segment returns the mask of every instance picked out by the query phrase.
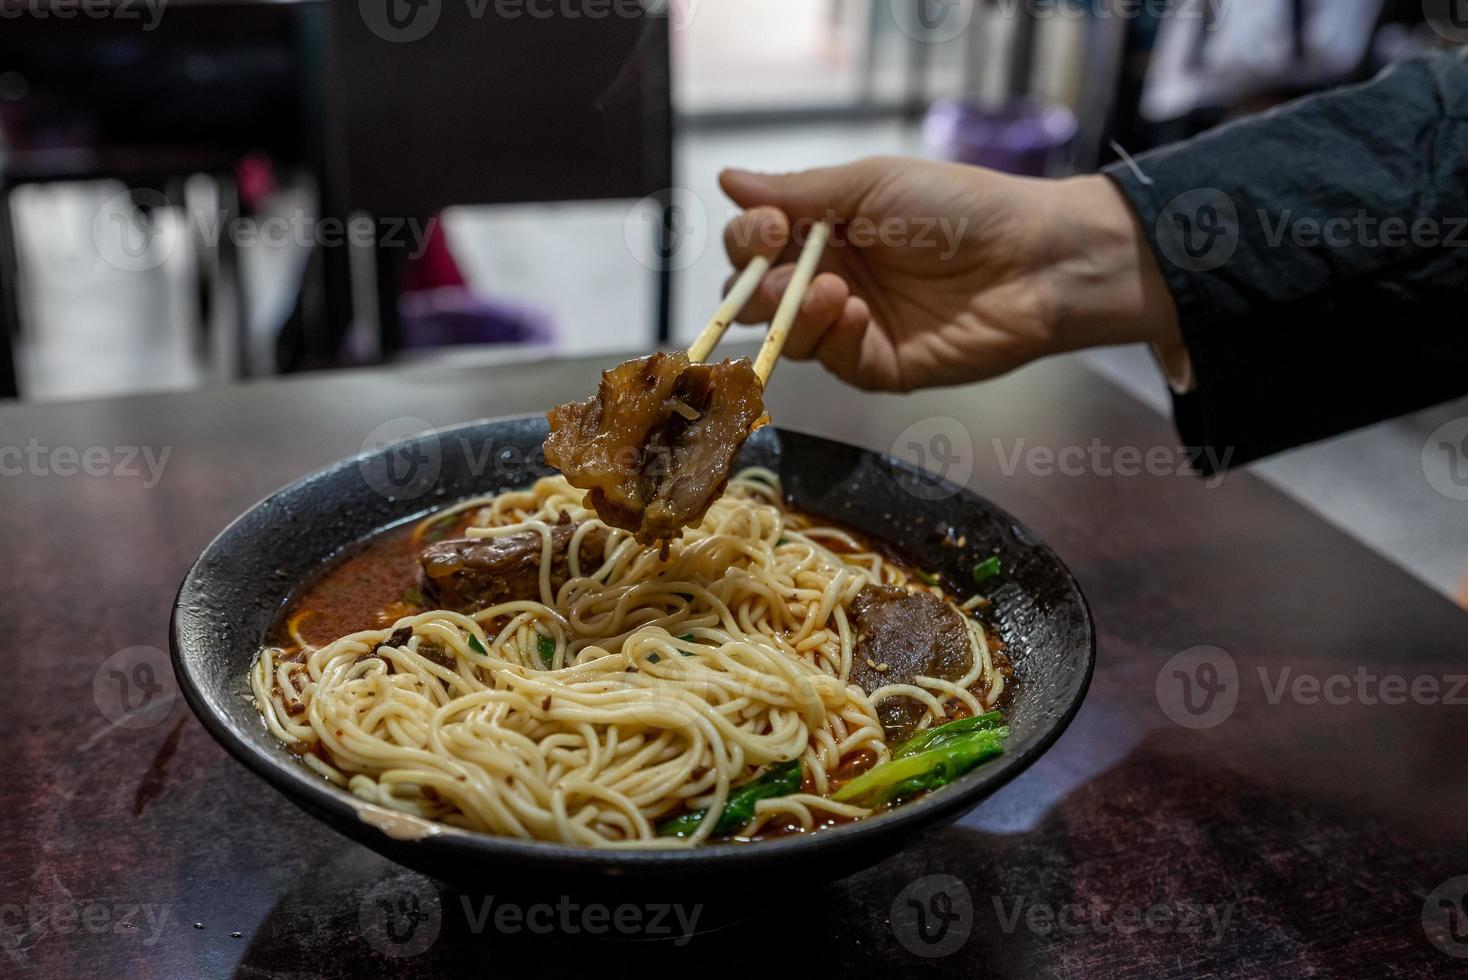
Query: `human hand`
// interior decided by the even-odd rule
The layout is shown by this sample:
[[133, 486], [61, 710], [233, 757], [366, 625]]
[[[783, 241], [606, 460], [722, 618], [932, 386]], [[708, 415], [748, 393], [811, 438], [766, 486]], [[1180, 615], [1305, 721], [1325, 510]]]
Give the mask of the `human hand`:
[[758, 324], [771, 318], [789, 281], [803, 235], [816, 220], [830, 220], [836, 229], [786, 344], [784, 355], [796, 359], [816, 358], [845, 381], [868, 390], [901, 391], [988, 379], [1050, 354], [1090, 346], [1147, 341], [1166, 354], [1181, 348], [1176, 309], [1133, 213], [1118, 189], [1103, 176], [1054, 181], [1013, 177], [975, 167], [880, 156], [845, 166], [777, 176], [726, 170], [720, 182], [730, 197], [747, 211], [725, 229], [726, 250], [737, 269], [761, 253], [774, 264], [738, 321]]

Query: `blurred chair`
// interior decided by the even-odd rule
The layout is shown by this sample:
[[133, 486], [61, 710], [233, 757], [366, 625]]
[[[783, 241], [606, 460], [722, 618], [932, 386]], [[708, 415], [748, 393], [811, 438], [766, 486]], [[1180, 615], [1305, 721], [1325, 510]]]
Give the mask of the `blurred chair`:
[[[313, 141], [306, 120], [320, 115], [306, 104], [322, 88], [311, 72], [311, 6], [275, 0], [217, 0], [169, 3], [152, 23], [136, 4], [129, 7], [136, 17], [39, 17], [33, 8], [51, 0], [34, 0], [29, 11], [6, 17], [0, 39], [0, 123], [4, 146], [0, 167], [0, 396], [14, 396], [17, 390], [12, 345], [22, 331], [19, 268], [9, 197], [15, 187], [29, 183], [117, 180], [142, 199], [181, 208], [184, 179], [197, 174], [209, 175], [218, 189], [225, 222], [236, 212], [235, 167], [244, 156], [263, 151], [278, 164], [319, 169], [319, 138]], [[238, 259], [228, 234], [196, 243], [218, 278], [198, 269], [202, 321], [207, 324], [221, 296], [232, 297], [237, 361], [246, 365], [244, 292], [238, 281]]]
[[[661, 197], [664, 219], [655, 232], [666, 256], [670, 189], [673, 184], [669, 23], [665, 14], [647, 13], [641, 4], [607, 4], [599, 17], [576, 5], [527, 5], [514, 17], [496, 17], [494, 6], [421, 0], [366, 0], [329, 6], [324, 54], [329, 89], [327, 214], [342, 218], [365, 211], [385, 230], [404, 221], [424, 222], [448, 206]], [[398, 309], [403, 249], [379, 244], [375, 251], [378, 332], [384, 357], [403, 348]], [[346, 324], [338, 320], [302, 339], [302, 357], [307, 363], [331, 358], [340, 347]], [[671, 269], [656, 269], [657, 323], [647, 342], [670, 337]], [[339, 250], [325, 250], [324, 261], [346, 262]]]
[[[658, 197], [664, 218], [654, 232], [663, 255], [671, 242], [672, 132], [669, 26], [666, 16], [622, 3], [591, 9], [527, 5], [515, 17], [496, 16], [496, 6], [427, 0], [172, 0], [151, 30], [120, 19], [7, 17], [0, 39], [0, 96], [8, 85], [22, 94], [0, 106], [8, 148], [0, 165], [0, 206], [17, 184], [42, 181], [116, 179], [136, 190], [154, 190], [175, 204], [185, 176], [209, 173], [231, 200], [234, 167], [244, 155], [262, 152], [282, 167], [297, 165], [317, 182], [323, 217], [343, 221], [364, 212], [386, 229], [407, 219], [424, 221], [451, 205]], [[397, 318], [401, 249], [375, 248], [376, 316], [368, 318], [352, 282], [352, 256], [346, 247], [314, 247], [281, 369], [337, 365], [353, 319], [375, 319], [380, 353], [390, 355], [403, 345]], [[0, 395], [16, 392], [10, 342], [20, 329], [17, 266], [8, 205], [0, 207]], [[668, 338], [672, 272], [654, 269], [658, 315], [648, 340]], [[421, 36], [406, 37], [402, 27], [431, 13], [435, 20]], [[224, 235], [217, 260], [228, 272], [236, 260]]]

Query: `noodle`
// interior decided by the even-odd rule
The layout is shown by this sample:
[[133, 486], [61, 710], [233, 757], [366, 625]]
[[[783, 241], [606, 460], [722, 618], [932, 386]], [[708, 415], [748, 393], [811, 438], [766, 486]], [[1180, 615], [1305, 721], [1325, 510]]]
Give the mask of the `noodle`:
[[[595, 846], [692, 847], [710, 838], [731, 792], [766, 766], [801, 759], [803, 792], [759, 801], [744, 835], [770, 827], [810, 831], [825, 822], [861, 818], [871, 811], [825, 798], [842, 763], [862, 754], [879, 762], [891, 755], [876, 708], [887, 697], [909, 697], [921, 702], [926, 726], [993, 707], [1005, 685], [981, 625], [968, 619], [973, 656], [968, 674], [958, 681], [921, 677], [868, 694], [848, 682], [855, 638], [847, 608], [864, 585], [910, 585], [905, 572], [846, 533], [785, 509], [775, 474], [757, 468], [737, 475], [700, 525], [673, 544], [667, 561], [622, 530], [608, 529], [598, 563], [581, 562], [581, 544], [597, 519], [562, 477], [544, 478], [529, 489], [457, 504], [450, 513], [470, 515], [470, 538], [539, 531], [543, 539], [538, 599], [504, 602], [471, 614], [433, 609], [314, 648], [301, 640], [298, 613], [287, 626], [295, 646], [264, 648], [251, 668], [250, 684], [270, 734], [301, 753], [314, 771], [369, 803], [455, 826], [507, 836]], [[571, 577], [552, 595], [550, 530], [564, 512], [581, 525], [567, 548]], [[698, 830], [685, 838], [658, 837], [656, 823], [665, 816], [707, 808]], [[419, 525], [414, 540], [445, 515], [439, 512]]]

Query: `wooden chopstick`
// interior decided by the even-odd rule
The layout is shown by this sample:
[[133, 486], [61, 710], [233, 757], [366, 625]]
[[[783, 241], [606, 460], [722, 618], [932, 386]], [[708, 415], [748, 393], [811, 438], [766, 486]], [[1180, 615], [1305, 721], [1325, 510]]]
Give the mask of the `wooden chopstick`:
[[788, 337], [791, 328], [796, 319], [807, 289], [815, 276], [818, 264], [831, 233], [831, 225], [820, 221], [813, 226], [797, 262], [794, 272], [781, 301], [754, 366], [755, 372], [766, 385]]
[[690, 362], [696, 363], [704, 361], [717, 345], [738, 313], [748, 303], [771, 265], [769, 258], [755, 256], [732, 286], [724, 301], [706, 327], [687, 352]]
[[[813, 225], [757, 358], [754, 368], [762, 383], [767, 383], [784, 346], [831, 233], [831, 226], [824, 221]], [[705, 360], [719, 343], [738, 312], [747, 304], [771, 266], [770, 259], [757, 255], [739, 276], [709, 323], [687, 351], [690, 362], [697, 363]]]

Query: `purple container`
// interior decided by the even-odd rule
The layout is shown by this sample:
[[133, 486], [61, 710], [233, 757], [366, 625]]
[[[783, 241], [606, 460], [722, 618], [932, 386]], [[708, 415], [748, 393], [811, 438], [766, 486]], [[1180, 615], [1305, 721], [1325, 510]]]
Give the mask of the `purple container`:
[[550, 345], [554, 334], [549, 318], [541, 311], [508, 302], [481, 298], [461, 286], [405, 293], [399, 300], [399, 312], [405, 348], [413, 349], [476, 344]]
[[926, 143], [947, 159], [1020, 175], [1044, 176], [1075, 138], [1078, 126], [1075, 115], [1066, 107], [1040, 105], [1024, 100], [1014, 100], [999, 106], [990, 107], [954, 100], [940, 100], [931, 107], [924, 122], [923, 132]]

